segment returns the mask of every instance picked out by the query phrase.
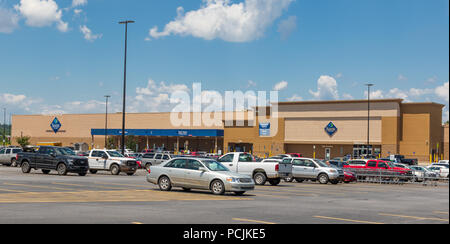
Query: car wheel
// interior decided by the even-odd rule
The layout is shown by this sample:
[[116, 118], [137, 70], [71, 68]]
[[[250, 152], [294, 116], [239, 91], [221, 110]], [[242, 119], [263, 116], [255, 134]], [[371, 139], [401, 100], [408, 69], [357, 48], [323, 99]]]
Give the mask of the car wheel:
[[64, 176], [62, 175], [67, 175], [67, 168], [65, 164], [64, 163], [60, 163], [57, 167], [57, 171], [59, 175]]
[[170, 191], [172, 187], [170, 179], [166, 176], [163, 176], [159, 179], [158, 184], [161, 191]]
[[17, 164], [17, 160], [13, 158], [11, 161], [11, 167], [17, 167], [18, 165]]
[[301, 183], [305, 181], [303, 179], [295, 178], [295, 181], [299, 183]]
[[216, 180], [211, 183], [211, 190], [213, 194], [218, 195], [223, 195], [225, 192], [225, 187], [222, 181], [218, 180]]
[[265, 174], [261, 172], [257, 172], [259, 173], [256, 173], [253, 177], [254, 180], [256, 185], [265, 185], [265, 184], [267, 180], [267, 178]]
[[120, 169], [118, 165], [115, 164], [111, 166], [111, 174], [114, 175], [119, 175], [120, 171]]
[[319, 174], [318, 180], [320, 184], [328, 184], [329, 180], [328, 176], [325, 174], [321, 174], [320, 176]]
[[88, 171], [92, 174], [95, 174], [99, 171], [95, 170], [90, 170]]
[[339, 182], [339, 180], [335, 180], [331, 181], [332, 184], [337, 185]]
[[280, 179], [277, 179], [273, 180], [269, 180], [269, 182], [272, 186], [276, 186], [280, 184], [281, 180]]
[[31, 169], [30, 164], [26, 161], [22, 163], [21, 168], [23, 173], [30, 173]]
[[50, 172], [50, 170], [48, 170], [42, 169], [43, 174], [49, 174]]
[[288, 182], [293, 182], [294, 178], [292, 177], [288, 177], [283, 179], [285, 180], [283, 181]]
[[240, 196], [244, 195], [245, 193], [245, 191], [241, 191], [239, 192], [234, 192], [235, 195]]
[[87, 174], [87, 172], [83, 173], [79, 173], [79, 176], [86, 176]]
[[127, 173], [128, 176], [132, 176], [136, 173], [129, 172], [131, 173]]

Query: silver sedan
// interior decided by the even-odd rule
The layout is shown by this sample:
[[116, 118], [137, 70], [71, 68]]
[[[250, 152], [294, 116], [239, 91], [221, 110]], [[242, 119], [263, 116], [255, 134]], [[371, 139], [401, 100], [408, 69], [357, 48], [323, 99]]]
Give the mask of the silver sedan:
[[211, 159], [189, 158], [176, 158], [157, 166], [151, 166], [146, 178], [148, 182], [159, 185], [160, 189], [163, 191], [170, 191], [174, 187], [180, 187], [187, 191], [194, 189], [210, 190], [213, 194], [222, 195], [226, 192], [233, 192], [237, 195], [242, 195], [247, 191], [254, 190], [255, 184], [251, 177], [232, 172], [220, 163]]

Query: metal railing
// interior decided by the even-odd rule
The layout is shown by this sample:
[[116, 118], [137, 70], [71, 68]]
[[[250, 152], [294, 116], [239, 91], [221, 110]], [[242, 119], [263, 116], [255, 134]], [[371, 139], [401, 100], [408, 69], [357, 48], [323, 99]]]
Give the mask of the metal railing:
[[413, 173], [408, 173], [390, 170], [368, 169], [353, 169], [349, 168], [344, 170], [352, 172], [357, 176], [358, 182], [368, 183], [387, 184], [417, 184], [430, 185], [449, 184], [449, 178], [444, 178], [439, 176], [435, 177], [432, 177], [425, 174], [421, 174], [417, 175]]

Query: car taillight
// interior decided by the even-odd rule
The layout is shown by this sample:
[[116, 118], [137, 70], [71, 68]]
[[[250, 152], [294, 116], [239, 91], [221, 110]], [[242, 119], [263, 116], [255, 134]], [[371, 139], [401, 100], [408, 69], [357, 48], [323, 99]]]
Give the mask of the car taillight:
[[279, 165], [278, 163], [275, 167], [275, 171], [277, 171], [278, 173], [279, 169]]
[[16, 157], [16, 161], [18, 161], [19, 155], [17, 153]]
[[149, 167], [148, 171], [149, 175], [151, 173], [151, 169]]

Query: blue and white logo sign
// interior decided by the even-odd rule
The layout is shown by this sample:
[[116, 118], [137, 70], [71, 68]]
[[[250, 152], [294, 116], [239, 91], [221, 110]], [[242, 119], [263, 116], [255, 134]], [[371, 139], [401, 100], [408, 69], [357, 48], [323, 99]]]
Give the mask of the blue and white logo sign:
[[335, 135], [338, 130], [338, 128], [333, 124], [335, 123], [330, 122], [325, 128], [326, 133], [331, 137]]
[[271, 126], [270, 123], [260, 123], [259, 126], [259, 132], [260, 136], [270, 136], [271, 132], [270, 134], [270, 130]]
[[51, 126], [51, 127], [55, 133], [55, 134], [58, 133], [58, 132], [62, 126], [62, 125], [58, 119], [58, 118], [55, 117], [50, 126]]

